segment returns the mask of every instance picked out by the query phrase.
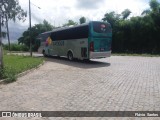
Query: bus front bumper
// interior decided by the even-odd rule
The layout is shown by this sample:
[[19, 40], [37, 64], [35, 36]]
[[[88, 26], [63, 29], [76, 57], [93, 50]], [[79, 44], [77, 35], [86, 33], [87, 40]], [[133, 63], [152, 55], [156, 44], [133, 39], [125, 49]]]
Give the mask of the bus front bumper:
[[109, 52], [90, 52], [90, 59], [103, 58], [110, 57], [111, 55], [111, 51], [107, 51]]

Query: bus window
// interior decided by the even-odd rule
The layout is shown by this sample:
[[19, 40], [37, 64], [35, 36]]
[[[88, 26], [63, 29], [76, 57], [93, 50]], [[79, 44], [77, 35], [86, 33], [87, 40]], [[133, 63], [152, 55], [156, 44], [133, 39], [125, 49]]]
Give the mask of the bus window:
[[87, 24], [86, 26], [82, 26], [75, 28], [71, 28], [59, 31], [56, 31], [51, 34], [52, 41], [53, 40], [68, 40], [75, 39], [88, 38], [89, 31], [89, 27]]
[[99, 33], [106, 33], [111, 32], [111, 26], [109, 24], [97, 22], [93, 22], [93, 28], [94, 32]]

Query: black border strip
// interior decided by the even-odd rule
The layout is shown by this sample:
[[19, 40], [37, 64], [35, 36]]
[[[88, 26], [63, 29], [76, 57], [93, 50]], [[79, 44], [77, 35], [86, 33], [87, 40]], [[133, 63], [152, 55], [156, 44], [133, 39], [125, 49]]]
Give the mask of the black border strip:
[[[2, 117], [2, 112], [3, 114], [3, 118], [5, 113], [6, 112], [8, 115], [8, 117], [160, 117], [160, 111], [5, 111], [0, 111], [0, 117]], [[9, 112], [10, 114], [8, 114]]]

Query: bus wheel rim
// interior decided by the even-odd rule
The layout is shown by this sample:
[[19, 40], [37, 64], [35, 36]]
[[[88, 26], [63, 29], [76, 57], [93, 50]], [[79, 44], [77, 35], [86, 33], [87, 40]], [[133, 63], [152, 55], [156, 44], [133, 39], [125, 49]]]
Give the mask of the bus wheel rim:
[[69, 60], [72, 60], [73, 58], [72, 52], [71, 54], [70, 52], [68, 56]]

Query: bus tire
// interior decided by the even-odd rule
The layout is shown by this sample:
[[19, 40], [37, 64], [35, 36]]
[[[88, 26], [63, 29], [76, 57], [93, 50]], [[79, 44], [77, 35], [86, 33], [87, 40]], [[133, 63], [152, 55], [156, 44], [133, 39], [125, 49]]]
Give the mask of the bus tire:
[[45, 55], [45, 50], [43, 50], [42, 53], [44, 57], [47, 57], [46, 53]]
[[90, 62], [90, 59], [83, 59], [84, 62]]
[[71, 62], [73, 59], [73, 54], [70, 50], [67, 55], [68, 58]]

